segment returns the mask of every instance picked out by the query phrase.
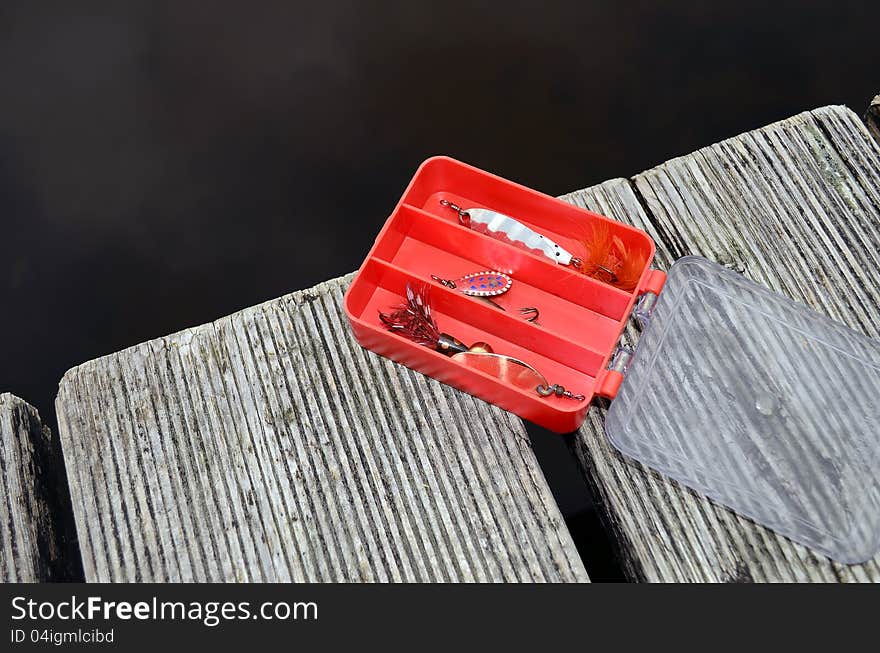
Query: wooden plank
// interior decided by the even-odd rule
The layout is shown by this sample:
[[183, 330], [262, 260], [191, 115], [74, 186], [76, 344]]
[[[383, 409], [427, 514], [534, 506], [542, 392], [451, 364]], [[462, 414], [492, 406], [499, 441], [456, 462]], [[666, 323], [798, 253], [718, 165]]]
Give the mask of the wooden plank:
[[324, 283], [218, 320], [81, 365], [64, 375], [56, 404], [87, 581], [588, 581], [588, 577], [533, 454], [520, 419], [359, 348], [351, 336], [340, 307], [349, 277]]
[[52, 453], [52, 434], [41, 422], [37, 410], [12, 394], [0, 394], [0, 505], [0, 582], [41, 582], [67, 579], [63, 555], [62, 531], [58, 526], [55, 513], [58, 503], [56, 492], [58, 479]]
[[880, 142], [880, 93], [874, 97], [867, 110], [865, 116], [865, 121], [869, 130], [877, 141]]
[[[880, 151], [857, 116], [844, 107], [824, 107], [742, 135], [667, 162], [635, 177], [633, 186], [620, 182], [570, 194], [567, 199], [645, 228], [658, 243], [658, 267], [665, 268], [682, 255], [697, 254], [722, 263], [773, 289], [875, 338], [880, 334], [880, 283], [876, 274], [880, 261]], [[835, 563], [724, 508], [618, 454], [603, 436], [604, 409], [597, 409], [575, 439], [574, 450], [596, 492], [617, 541], [621, 558], [631, 578], [655, 581], [880, 581], [880, 558], [854, 567]], [[638, 336], [632, 328], [623, 337], [631, 344]]]

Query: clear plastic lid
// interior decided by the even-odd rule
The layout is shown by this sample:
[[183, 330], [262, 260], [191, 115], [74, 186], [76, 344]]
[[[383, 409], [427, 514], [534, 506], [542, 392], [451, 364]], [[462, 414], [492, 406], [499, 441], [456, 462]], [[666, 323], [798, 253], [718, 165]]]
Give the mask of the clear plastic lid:
[[870, 560], [880, 547], [880, 474], [877, 467], [880, 448], [880, 343], [700, 257], [685, 257], [674, 264], [606, 421], [607, 436], [620, 451], [674, 478], [759, 523], [847, 564]]

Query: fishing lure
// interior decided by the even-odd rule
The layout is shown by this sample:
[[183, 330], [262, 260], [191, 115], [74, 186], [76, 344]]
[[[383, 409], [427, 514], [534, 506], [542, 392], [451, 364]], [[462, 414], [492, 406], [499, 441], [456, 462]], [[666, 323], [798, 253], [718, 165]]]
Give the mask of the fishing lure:
[[460, 290], [463, 294], [481, 298], [498, 296], [504, 294], [511, 288], [513, 281], [509, 275], [495, 271], [482, 271], [465, 275], [456, 281], [442, 278], [432, 274], [431, 278], [446, 287]]
[[426, 284], [418, 291], [414, 290], [408, 282], [406, 288], [406, 300], [399, 305], [390, 313], [379, 313], [379, 319], [388, 329], [420, 345], [432, 347], [444, 354], [451, 356], [456, 353], [468, 352], [469, 348], [456, 338], [446, 333], [442, 333], [433, 317], [429, 300], [429, 288]]
[[[432, 274], [431, 278], [445, 287], [458, 290], [466, 295], [480, 298], [504, 312], [506, 309], [492, 299], [507, 292], [513, 284], [513, 280], [509, 275], [496, 271], [482, 271], [465, 275], [456, 281], [442, 278]], [[517, 310], [528, 322], [536, 323], [539, 316], [539, 310], [534, 307], [522, 307]]]
[[501, 240], [539, 253], [562, 265], [569, 265], [578, 269], [582, 264], [581, 260], [547, 237], [533, 230], [512, 217], [485, 208], [471, 208], [465, 209], [445, 199], [441, 199], [439, 204], [458, 213], [459, 221], [462, 225]]
[[457, 211], [460, 224], [492, 237], [540, 254], [561, 265], [569, 266], [586, 275], [627, 291], [635, 289], [647, 263], [647, 252], [628, 248], [621, 237], [612, 234], [607, 223], [595, 221], [590, 231], [582, 237], [580, 242], [585, 253], [582, 257], [576, 256], [546, 236], [535, 231], [512, 217], [484, 208], [463, 208], [443, 198], [439, 203], [446, 208]]
[[431, 347], [464, 365], [482, 371], [521, 388], [533, 390], [542, 397], [556, 396], [581, 401], [585, 399], [584, 395], [574, 394], [558, 384], [550, 384], [544, 376], [530, 365], [513, 357], [495, 353], [489, 343], [477, 342], [469, 347], [452, 335], [442, 332], [433, 316], [430, 303], [430, 289], [426, 284], [416, 291], [408, 282], [406, 288], [406, 299], [389, 313], [379, 313], [379, 319], [388, 329], [422, 346]]

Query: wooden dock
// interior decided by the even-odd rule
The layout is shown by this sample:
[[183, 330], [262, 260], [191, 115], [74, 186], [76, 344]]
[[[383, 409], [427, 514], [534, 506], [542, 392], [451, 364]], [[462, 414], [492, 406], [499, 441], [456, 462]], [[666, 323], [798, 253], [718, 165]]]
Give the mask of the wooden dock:
[[87, 580], [109, 581], [587, 581], [587, 575], [526, 438], [522, 423], [507, 413], [359, 348], [346, 328], [340, 302], [349, 278], [343, 278], [254, 307], [207, 325], [156, 340], [76, 368], [63, 378], [56, 403]]
[[[87, 581], [519, 581], [588, 582], [588, 575], [533, 453], [523, 423], [514, 416], [361, 349], [349, 335], [340, 306], [350, 275], [78, 366], [62, 378], [57, 399], [58, 431], [70, 492], [58, 482], [58, 443], [27, 404], [7, 394], [0, 397], [0, 482], [6, 501], [1, 507], [0, 573], [4, 580], [57, 580], [71, 577], [80, 566]], [[700, 254], [877, 339], [880, 331], [880, 148], [876, 142], [880, 95], [862, 118], [843, 106], [818, 108], [677, 158], [628, 179], [616, 179], [564, 196], [569, 201], [647, 230], [657, 244], [656, 266], [663, 269], [685, 254]], [[599, 404], [571, 442], [571, 450], [592, 490], [625, 573], [633, 581], [880, 581], [879, 561], [842, 566], [749, 521], [615, 452], [602, 428], [606, 406]], [[74, 522], [81, 560], [70, 545]], [[633, 344], [639, 333], [630, 326], [623, 339]]]
[[[880, 337], [880, 282], [876, 274], [880, 261], [880, 151], [857, 115], [844, 107], [824, 107], [717, 144], [639, 174], [630, 182], [608, 182], [599, 193], [588, 189], [568, 196], [567, 200], [599, 210], [606, 210], [648, 231], [657, 244], [657, 264], [662, 270], [684, 254], [697, 254], [719, 262], [780, 293], [805, 304], [875, 339]], [[609, 445], [602, 428], [605, 410], [595, 409], [576, 439], [575, 450], [589, 482], [594, 486], [630, 577], [653, 581], [880, 581], [878, 560], [855, 566], [839, 565], [692, 492], [677, 483], [622, 457]], [[625, 335], [632, 343], [637, 336], [633, 328]]]

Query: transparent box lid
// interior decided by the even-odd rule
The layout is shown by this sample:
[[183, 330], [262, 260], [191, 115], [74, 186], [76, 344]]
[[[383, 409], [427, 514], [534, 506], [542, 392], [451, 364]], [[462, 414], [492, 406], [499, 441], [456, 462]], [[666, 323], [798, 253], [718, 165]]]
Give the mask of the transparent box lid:
[[880, 475], [877, 467], [880, 448], [880, 343], [700, 257], [687, 257], [675, 262], [606, 420], [607, 436], [621, 452], [674, 478], [742, 514], [842, 563], [859, 563], [871, 558], [880, 548]]

